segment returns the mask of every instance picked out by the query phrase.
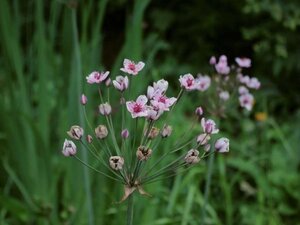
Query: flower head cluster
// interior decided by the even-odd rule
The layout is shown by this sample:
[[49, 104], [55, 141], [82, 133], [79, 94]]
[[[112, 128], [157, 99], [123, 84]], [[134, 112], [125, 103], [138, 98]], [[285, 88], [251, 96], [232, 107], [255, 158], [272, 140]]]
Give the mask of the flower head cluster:
[[[109, 169], [109, 174], [89, 165], [90, 168], [103, 175], [123, 183], [125, 192], [123, 199], [124, 201], [134, 190], [138, 190], [140, 194], [148, 194], [143, 190], [142, 186], [170, 173], [196, 164], [209, 155], [216, 152], [222, 153], [229, 151], [229, 141], [226, 137], [218, 139], [213, 146], [211, 142], [211, 136], [220, 132], [214, 120], [203, 117], [204, 111], [201, 106], [195, 108], [195, 117], [192, 128], [201, 130], [199, 135], [187, 137], [191, 128], [173, 129], [178, 126], [170, 126], [168, 116], [174, 112], [173, 108], [177, 105], [184, 92], [195, 91], [203, 92], [210, 87], [211, 80], [209, 76], [200, 74], [195, 78], [190, 74], [186, 74], [179, 77], [180, 89], [177, 97], [170, 97], [166, 94], [170, 83], [163, 79], [156, 81], [149, 85], [145, 93], [133, 99], [127, 91], [129, 84], [128, 76], [119, 75], [114, 78], [108, 78], [109, 72], [94, 72], [87, 76], [87, 84], [98, 84], [100, 101], [98, 108], [101, 123], [93, 129], [84, 131], [82, 127], [74, 124], [67, 133], [74, 141], [81, 142], [95, 159]], [[130, 75], [137, 76], [146, 64], [142, 62], [135, 63], [125, 58], [121, 71]], [[64, 156], [72, 156], [86, 165], [76, 154], [77, 150], [76, 144], [70, 140], [65, 140], [62, 152]], [[169, 137], [175, 132], [181, 137], [174, 142], [169, 144], [170, 148], [164, 152], [160, 145], [160, 141], [173, 141]], [[157, 169], [157, 164], [162, 163], [167, 156], [174, 160], [161, 169]], [[218, 68], [224, 72], [227, 68], [220, 68], [227, 66], [227, 59], [220, 57]], [[108, 97], [111, 88], [121, 100], [115, 101]], [[80, 101], [85, 110], [88, 100], [86, 96], [82, 94]], [[165, 113], [170, 113], [164, 121], [156, 121]], [[157, 162], [152, 159], [152, 154], [157, 154], [161, 157]], [[220, 94], [224, 100], [230, 97], [225, 92]], [[101, 149], [95, 148], [94, 142], [100, 142]], [[107, 88], [107, 96], [104, 95], [103, 88]], [[108, 87], [112, 80], [113, 88]], [[151, 165], [145, 168], [146, 163]], [[140, 122], [144, 123], [142, 127]]]

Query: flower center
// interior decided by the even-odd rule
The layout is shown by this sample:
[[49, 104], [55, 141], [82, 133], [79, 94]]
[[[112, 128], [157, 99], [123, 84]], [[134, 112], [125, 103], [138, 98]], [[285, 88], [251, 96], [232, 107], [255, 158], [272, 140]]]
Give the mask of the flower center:
[[134, 113], [138, 113], [142, 111], [142, 108], [140, 104], [135, 104], [133, 108]]
[[189, 78], [188, 78], [186, 82], [188, 86], [192, 86], [193, 83], [193, 79]]
[[129, 64], [128, 68], [133, 71], [135, 70], [135, 64]]

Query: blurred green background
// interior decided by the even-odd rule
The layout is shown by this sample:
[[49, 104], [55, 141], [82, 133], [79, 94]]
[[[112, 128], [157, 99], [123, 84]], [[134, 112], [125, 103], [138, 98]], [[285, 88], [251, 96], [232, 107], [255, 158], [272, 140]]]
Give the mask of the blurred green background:
[[[247, 225], [300, 225], [300, 151], [299, 147], [300, 133], [300, 47], [300, 2], [296, 0], [210, 0], [170, 1], [130, 0], [69, 1], [57, 0], [48, 1], [32, 0], [25, 1], [11, 0], [0, 0], [0, 171], [0, 225], [29, 224], [69, 224], [84, 225], [101, 224], [106, 225], [125, 224], [126, 204], [113, 204], [122, 197], [122, 187], [84, 168], [76, 162], [62, 157], [61, 149], [66, 130], [81, 119], [77, 96], [83, 91], [90, 96], [96, 95], [96, 91], [84, 85], [85, 75], [94, 70], [109, 70], [116, 76], [124, 58], [146, 61], [146, 67], [142, 78], [137, 78], [142, 84], [132, 88], [141, 92], [148, 83], [163, 77], [169, 80], [173, 89], [178, 89], [177, 76], [189, 72], [193, 74], [210, 72], [208, 61], [211, 55], [227, 54], [232, 63], [235, 56], [246, 56], [252, 58], [252, 68], [249, 75], [256, 76], [262, 81], [262, 89], [256, 92], [256, 103], [252, 113], [233, 112], [221, 124], [221, 131], [231, 139], [231, 153], [218, 158], [213, 174], [206, 224]], [[137, 197], [135, 224], [145, 225], [166, 224], [200, 224], [207, 163], [203, 162], [184, 175], [149, 185], [145, 189], [152, 194], [152, 198]], [[193, 94], [194, 99], [185, 102], [177, 115], [174, 130], [189, 121], [185, 110], [199, 98]], [[264, 121], [258, 121], [256, 114], [262, 112], [268, 116]], [[91, 101], [98, 105], [96, 96]]]

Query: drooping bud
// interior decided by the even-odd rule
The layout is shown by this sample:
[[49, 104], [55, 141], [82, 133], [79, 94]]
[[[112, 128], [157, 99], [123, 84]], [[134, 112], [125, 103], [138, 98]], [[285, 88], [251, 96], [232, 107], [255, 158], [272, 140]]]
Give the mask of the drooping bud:
[[119, 156], [111, 156], [109, 160], [110, 167], [114, 170], [121, 170], [123, 168], [124, 162], [124, 158], [123, 158]]
[[197, 143], [202, 146], [207, 144], [211, 137], [209, 137], [211, 136], [205, 133], [202, 134], [198, 135], [197, 139]]
[[221, 137], [223, 138], [220, 138], [216, 141], [215, 146], [215, 150], [218, 152], [222, 153], [229, 152], [229, 139], [227, 138]]
[[205, 152], [209, 152], [211, 147], [211, 146], [212, 145], [208, 144], [204, 146], [204, 150]]
[[161, 132], [161, 136], [164, 138], [169, 137], [171, 135], [172, 131], [172, 127], [169, 125], [164, 125], [164, 126]]
[[127, 139], [129, 137], [129, 133], [128, 129], [124, 129], [123, 131], [122, 129], [121, 136], [123, 139]]
[[82, 93], [80, 101], [82, 105], [86, 105], [88, 100], [87, 101], [87, 97], [83, 94]]
[[89, 143], [92, 143], [93, 139], [91, 135], [87, 135], [86, 137], [86, 141]]
[[70, 137], [76, 140], [80, 140], [83, 135], [84, 131], [83, 130], [80, 126], [76, 125], [74, 125], [74, 127], [73, 125], [67, 133]]
[[[149, 139], [153, 139], [158, 136], [159, 132], [159, 129], [155, 127], [152, 127], [148, 135], [148, 136]], [[145, 135], [147, 135], [147, 131], [146, 130]]]
[[108, 131], [106, 126], [104, 125], [99, 125], [99, 126], [95, 128], [95, 133], [97, 138], [102, 139], [106, 138], [108, 134]]
[[63, 146], [62, 154], [67, 157], [75, 155], [77, 151], [77, 148], [73, 141], [65, 139]]
[[203, 114], [203, 110], [201, 106], [200, 106], [196, 108], [195, 113], [197, 116], [201, 117]]
[[184, 159], [184, 161], [188, 164], [195, 164], [199, 162], [200, 160], [199, 155], [199, 151], [195, 149], [190, 149], [192, 150], [189, 150]]
[[110, 105], [110, 103], [109, 105], [106, 101], [106, 103], [102, 104], [99, 105], [99, 110], [100, 114], [104, 115], [105, 116], [109, 115], [111, 113], [112, 109]]
[[152, 150], [151, 149], [144, 146], [140, 146], [139, 148], [138, 146], [138, 149], [136, 153], [137, 158], [141, 161], [145, 161], [148, 160], [148, 159], [151, 155], [152, 154]]

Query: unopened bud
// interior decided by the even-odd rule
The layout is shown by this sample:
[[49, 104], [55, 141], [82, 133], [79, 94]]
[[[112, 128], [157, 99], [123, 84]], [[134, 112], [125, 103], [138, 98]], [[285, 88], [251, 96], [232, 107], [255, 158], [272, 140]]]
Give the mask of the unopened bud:
[[111, 84], [111, 79], [109, 77], [107, 80], [106, 78], [105, 84], [108, 88]]
[[99, 125], [99, 126], [95, 128], [95, 133], [97, 138], [102, 139], [106, 138], [108, 134], [108, 131], [106, 126], [104, 125]]
[[100, 114], [104, 115], [105, 116], [109, 115], [111, 113], [112, 109], [110, 105], [111, 104], [105, 103], [104, 104], [100, 104], [99, 106], [99, 110]]
[[200, 106], [196, 108], [195, 113], [196, 115], [200, 117], [201, 116], [203, 115], [203, 110], [201, 106]]
[[128, 129], [124, 129], [123, 131], [122, 129], [121, 136], [123, 139], [127, 139], [129, 137], [129, 133]]
[[215, 65], [216, 63], [216, 57], [214, 56], [212, 56], [209, 61], [210, 65]]
[[[155, 127], [152, 127], [148, 135], [149, 140], [150, 139], [153, 139], [158, 136], [159, 132], [159, 129]], [[147, 134], [147, 130], [145, 134], [146, 136]]]
[[111, 156], [109, 160], [110, 166], [112, 169], [117, 170], [121, 170], [123, 168], [124, 162], [124, 158], [123, 158], [119, 156]]
[[86, 105], [88, 100], [87, 101], [87, 97], [83, 94], [82, 93], [81, 98], [80, 100], [82, 105]]
[[199, 156], [197, 155], [199, 155], [199, 151], [195, 149], [190, 149], [192, 150], [189, 150], [184, 159], [184, 161], [188, 164], [195, 164], [199, 162], [200, 160]]
[[222, 153], [227, 152], [229, 152], [229, 139], [223, 137], [221, 138], [220, 138], [216, 141], [215, 146], [215, 150], [218, 152]]
[[164, 126], [161, 132], [161, 136], [164, 138], [169, 137], [171, 135], [172, 131], [172, 127], [169, 125], [164, 125]]
[[80, 140], [83, 135], [84, 131], [83, 130], [80, 126], [76, 125], [74, 125], [74, 127], [73, 125], [67, 133], [70, 137], [76, 140]]
[[152, 154], [152, 150], [151, 149], [144, 146], [140, 146], [137, 151], [136, 153], [137, 157], [140, 161], [144, 161], [148, 160], [148, 159], [151, 155]]
[[209, 152], [211, 147], [211, 146], [212, 145], [208, 144], [204, 146], [204, 150], [205, 152]]
[[91, 135], [87, 135], [86, 137], [86, 141], [89, 143], [92, 143], [93, 139]]
[[198, 135], [197, 139], [197, 143], [201, 145], [206, 145], [210, 139], [211, 138], [210, 135], [209, 135], [205, 133]]
[[77, 150], [76, 146], [73, 141], [65, 139], [63, 146], [62, 154], [67, 157], [72, 156], [76, 154]]

